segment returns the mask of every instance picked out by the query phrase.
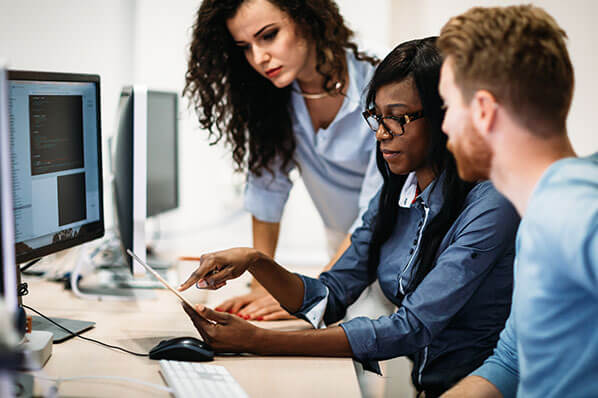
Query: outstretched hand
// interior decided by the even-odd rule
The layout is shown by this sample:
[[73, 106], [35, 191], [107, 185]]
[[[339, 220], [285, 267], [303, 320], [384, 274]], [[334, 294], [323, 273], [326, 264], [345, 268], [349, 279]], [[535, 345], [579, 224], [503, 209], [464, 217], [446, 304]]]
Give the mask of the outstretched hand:
[[200, 265], [179, 288], [178, 291], [183, 291], [195, 284], [200, 288], [215, 290], [225, 285], [227, 280], [235, 279], [242, 275], [253, 262], [258, 258], [260, 254], [257, 250], [250, 248], [234, 248], [226, 250], [202, 255], [200, 258]]
[[230, 314], [218, 312], [204, 306], [197, 305], [195, 309], [184, 303], [183, 308], [206, 343], [208, 343], [216, 352], [255, 352], [255, 347], [259, 333], [264, 331], [248, 322]]

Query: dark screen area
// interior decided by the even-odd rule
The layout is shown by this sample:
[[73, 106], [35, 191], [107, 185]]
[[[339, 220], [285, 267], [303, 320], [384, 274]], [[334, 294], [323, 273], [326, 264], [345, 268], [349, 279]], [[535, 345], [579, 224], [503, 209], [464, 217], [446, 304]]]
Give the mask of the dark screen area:
[[30, 137], [31, 155], [31, 169], [32, 175], [36, 175], [84, 167], [83, 140], [83, 104], [82, 96], [76, 95], [46, 95], [42, 96], [32, 95], [29, 99]]
[[176, 208], [178, 204], [178, 167], [177, 162], [178, 158], [177, 101], [177, 94], [173, 93], [149, 91], [147, 102], [148, 109], [147, 124], [147, 213], [148, 217]]
[[81, 172], [57, 177], [58, 204], [59, 224], [61, 226], [75, 222], [85, 220], [87, 217], [86, 211], [87, 207], [86, 196], [85, 173]]

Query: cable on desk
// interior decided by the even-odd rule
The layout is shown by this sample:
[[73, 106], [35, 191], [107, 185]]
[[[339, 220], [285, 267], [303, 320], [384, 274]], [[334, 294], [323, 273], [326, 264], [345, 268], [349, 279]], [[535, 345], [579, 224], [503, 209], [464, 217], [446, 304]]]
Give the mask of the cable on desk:
[[124, 381], [138, 384], [154, 388], [163, 391], [170, 393], [173, 392], [172, 388], [165, 386], [157, 384], [147, 382], [142, 380], [131, 378], [116, 376], [86, 376], [64, 377], [55, 378], [42, 376], [34, 374], [33, 377], [43, 380], [52, 381], [56, 383], [56, 389], [60, 388], [59, 387], [60, 383], [65, 382], [71, 381], [86, 380], [102, 380], [106, 379], [111, 380]]
[[104, 343], [100, 341], [82, 336], [79, 334], [84, 332], [76, 333], [66, 328], [44, 315], [38, 311], [24, 304], [21, 306], [32, 311], [53, 324], [64, 330], [72, 336], [81, 338], [81, 339], [99, 344], [106, 347], [115, 349], [137, 356], [144, 357], [148, 357], [150, 354], [143, 353], [139, 353], [128, 350], [124, 348]]
[[20, 272], [23, 272], [30, 268], [32, 266], [39, 262], [41, 260], [41, 256], [40, 258], [33, 260], [29, 262], [20, 268]]

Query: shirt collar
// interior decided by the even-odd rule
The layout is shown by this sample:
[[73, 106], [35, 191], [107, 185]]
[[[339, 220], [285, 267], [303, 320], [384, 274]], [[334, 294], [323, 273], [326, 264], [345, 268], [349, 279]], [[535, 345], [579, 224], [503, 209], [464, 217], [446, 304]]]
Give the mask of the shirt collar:
[[[443, 192], [443, 188], [445, 181], [445, 173], [443, 172], [440, 176], [431, 182], [417, 198], [422, 202], [424, 206], [430, 208], [431, 216], [433, 216], [439, 212], [443, 205], [444, 201]], [[416, 197], [417, 183], [417, 178], [415, 172], [410, 172], [406, 179], [400, 194], [398, 203], [400, 207], [409, 208]]]
[[401, 191], [399, 199], [399, 203], [398, 203], [400, 207], [409, 208], [413, 202], [416, 196], [417, 188], [417, 178], [415, 172], [410, 172], [406, 179]]

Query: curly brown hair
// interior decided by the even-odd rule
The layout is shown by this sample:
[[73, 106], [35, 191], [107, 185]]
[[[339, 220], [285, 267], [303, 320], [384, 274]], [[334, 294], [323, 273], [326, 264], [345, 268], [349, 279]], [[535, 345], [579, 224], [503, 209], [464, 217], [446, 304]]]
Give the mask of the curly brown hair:
[[[264, 169], [272, 173], [275, 160], [284, 171], [292, 163], [296, 144], [292, 130], [289, 110], [290, 86], [278, 88], [251, 67], [240, 48], [236, 46], [226, 26], [226, 20], [232, 18], [245, 0], [204, 0], [199, 8], [194, 25], [185, 86], [183, 94], [189, 98], [199, 118], [200, 125], [208, 131], [214, 145], [225, 137], [225, 144], [231, 147], [236, 171], [248, 171], [259, 176]], [[345, 79], [347, 68], [344, 52], [350, 48], [357, 59], [376, 64], [377, 59], [358, 51], [357, 45], [351, 41], [353, 33], [345, 24], [337, 6], [333, 0], [267, 0], [291, 17], [302, 35], [315, 43], [317, 71], [324, 77], [323, 89], [330, 93], [340, 93], [346, 85]], [[337, 81], [341, 83], [340, 88], [335, 86]]]

